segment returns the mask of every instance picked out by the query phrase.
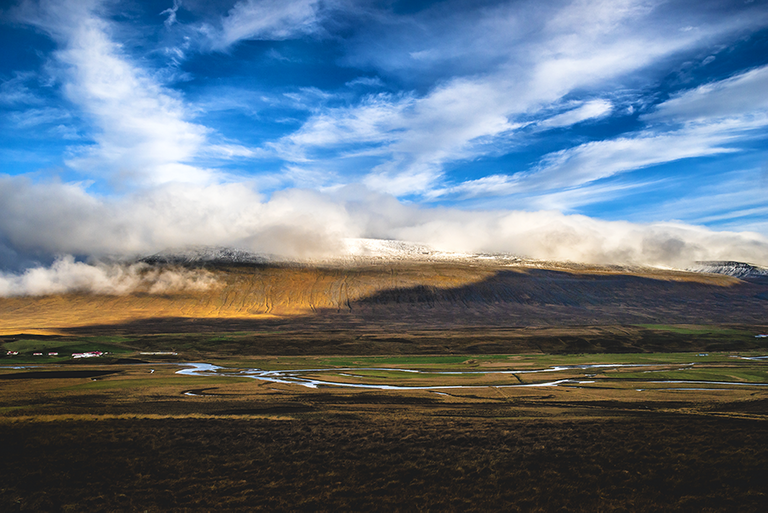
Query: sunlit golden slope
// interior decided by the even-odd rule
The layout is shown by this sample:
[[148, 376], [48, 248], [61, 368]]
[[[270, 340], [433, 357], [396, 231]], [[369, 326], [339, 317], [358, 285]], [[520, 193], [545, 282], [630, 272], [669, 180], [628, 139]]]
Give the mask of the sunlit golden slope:
[[318, 315], [324, 312], [349, 311], [380, 312], [401, 310], [409, 305], [439, 304], [440, 315], [449, 316], [473, 308], [476, 315], [483, 315], [482, 305], [489, 305], [488, 315], [533, 305], [540, 309], [552, 305], [563, 307], [582, 303], [603, 305], [631, 301], [633, 291], [646, 296], [677, 294], [668, 284], [677, 283], [685, 291], [692, 286], [690, 300], [696, 297], [696, 287], [725, 290], [744, 282], [731, 277], [659, 270], [619, 270], [608, 268], [558, 265], [530, 267], [518, 267], [448, 263], [402, 263], [371, 266], [320, 268], [281, 266], [223, 266], [206, 268], [215, 276], [217, 285], [207, 290], [156, 295], [144, 293], [121, 295], [69, 294], [32, 297], [0, 298], [0, 334], [53, 331], [58, 328], [119, 323], [149, 318], [177, 317], [200, 318], [266, 318], [278, 316]]
[[123, 295], [68, 294], [28, 297], [0, 298], [0, 333], [17, 333], [21, 331], [42, 330], [96, 324], [109, 324], [144, 318], [169, 317], [230, 318], [284, 316], [310, 313], [322, 309], [340, 309], [355, 301], [384, 289], [405, 288], [421, 285], [446, 288], [466, 285], [483, 279], [493, 274], [493, 269], [425, 265], [345, 269], [249, 266], [225, 267], [207, 270], [215, 275], [217, 284], [208, 290], [162, 294], [138, 293]]

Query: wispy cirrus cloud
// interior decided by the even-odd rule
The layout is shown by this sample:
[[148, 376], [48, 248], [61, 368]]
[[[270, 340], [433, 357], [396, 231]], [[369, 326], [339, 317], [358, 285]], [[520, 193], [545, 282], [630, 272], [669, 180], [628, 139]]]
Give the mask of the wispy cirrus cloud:
[[[505, 195], [517, 193], [551, 190], [552, 205], [565, 208], [554, 200], [564, 195], [562, 189], [571, 189], [623, 173], [681, 160], [740, 152], [744, 143], [765, 137], [763, 130], [768, 124], [768, 101], [763, 91], [768, 89], [768, 67], [760, 67], [731, 77], [683, 91], [657, 106], [652, 112], [641, 116], [641, 120], [657, 123], [644, 130], [627, 134], [623, 137], [590, 142], [545, 155], [534, 169], [510, 175], [495, 174], [430, 191], [428, 197], [457, 197], [462, 198]], [[574, 123], [603, 115], [611, 110], [611, 103], [596, 100], [542, 121], [540, 126], [557, 126]]]
[[313, 33], [319, 29], [319, 13], [322, 3], [318, 0], [241, 0], [221, 19], [221, 29], [205, 28], [210, 38], [213, 50], [225, 50], [237, 42], [245, 40], [282, 40]]
[[612, 112], [613, 106], [610, 101], [598, 99], [586, 102], [579, 106], [546, 119], [538, 124], [543, 127], [551, 127], [553, 128], [570, 126], [584, 121], [604, 117]]
[[53, 37], [62, 47], [53, 55], [62, 70], [63, 90], [69, 100], [79, 107], [95, 128], [91, 134], [96, 146], [72, 147], [72, 156], [66, 161], [70, 166], [83, 172], [102, 176], [108, 172], [116, 180], [138, 183], [161, 183], [171, 181], [188, 181], [205, 182], [212, 178], [211, 172], [190, 163], [208, 141], [209, 129], [189, 120], [192, 116], [177, 93], [162, 86], [147, 72], [133, 64], [118, 44], [110, 40], [110, 26], [100, 15], [101, 3], [95, 1], [43, 0], [39, 2], [24, 2], [16, 13], [19, 20], [42, 29]]
[[34, 108], [12, 113], [9, 117], [18, 127], [23, 128], [37, 127], [37, 126], [61, 122], [69, 119], [72, 117], [70, 112], [57, 108], [47, 107], [45, 108]]
[[431, 197], [451, 196], [466, 197], [498, 196], [516, 193], [534, 193], [541, 194], [546, 191], [552, 191], [553, 198], [562, 194], [562, 189], [570, 189], [588, 184], [623, 173], [661, 164], [692, 158], [719, 155], [738, 152], [730, 144], [737, 141], [744, 125], [724, 122], [716, 125], [694, 125], [676, 131], [664, 132], [645, 131], [616, 139], [591, 142], [545, 155], [537, 167], [527, 171], [509, 175], [492, 175], [432, 191]]
[[177, 13], [181, 5], [181, 0], [173, 0], [173, 6], [161, 12], [160, 15], [168, 15], [164, 22], [165, 27], [170, 27], [177, 22]]
[[765, 138], [764, 129], [768, 124], [768, 101], [763, 91], [768, 90], [768, 67], [762, 67], [726, 79], [681, 92], [659, 105], [649, 114], [642, 116], [644, 120], [666, 122], [674, 127], [657, 126], [616, 139], [591, 142], [547, 155], [542, 160], [538, 168], [519, 177], [515, 185], [527, 181], [531, 188], [557, 188], [578, 186], [625, 172], [684, 159], [710, 156], [741, 151], [740, 145], [751, 140]]
[[33, 81], [37, 78], [34, 72], [17, 72], [10, 78], [5, 80], [0, 83], [0, 104], [11, 105], [34, 105], [42, 103], [42, 99], [29, 87], [29, 82]]
[[543, 158], [539, 168], [523, 174], [522, 180], [529, 189], [552, 189], [577, 186], [588, 183], [620, 173], [683, 159], [731, 153], [737, 150], [726, 145], [735, 138], [731, 133], [714, 130], [709, 126], [701, 127], [697, 126], [670, 133], [643, 132], [630, 137], [591, 142], [547, 155]]
[[[626, 0], [621, 2], [562, 2], [547, 10], [547, 16], [526, 2], [479, 9], [470, 13], [470, 33], [477, 36], [479, 43], [462, 46], [450, 38], [462, 39], [465, 20], [442, 14], [422, 25], [409, 20], [400, 24], [396, 16], [387, 22], [394, 32], [412, 30], [426, 37], [417, 40], [398, 34], [397, 44], [384, 61], [353, 47], [352, 62], [367, 62], [406, 76], [430, 65], [415, 65], [413, 61], [436, 63], [459, 76], [447, 77], [422, 94], [368, 96], [358, 105], [318, 109], [297, 132], [283, 138], [276, 146], [286, 151], [280, 156], [297, 164], [322, 158], [348, 159], [357, 156], [379, 156], [380, 162], [358, 179], [370, 187], [396, 194], [436, 198], [442, 190], [460, 191], [446, 183], [445, 168], [451, 164], [493, 154], [512, 143], [526, 138], [517, 129], [533, 123], [542, 128], [568, 127], [587, 120], [609, 117], [615, 107], [609, 99], [584, 100], [576, 107], [563, 112], [567, 96], [577, 91], [598, 91], [676, 53], [690, 49], [749, 24], [750, 20], [720, 20], [702, 15], [695, 30], [670, 30], [671, 23], [659, 19], [664, 3]], [[574, 183], [584, 183], [628, 169], [637, 169], [666, 161], [664, 154], [642, 159], [640, 153], [652, 145], [656, 134], [648, 131], [629, 143], [631, 137], [585, 145], [548, 156], [537, 171], [557, 168], [572, 175]], [[468, 180], [462, 193], [495, 191], [499, 195], [519, 181], [496, 175]], [[696, 147], [689, 137], [669, 135], [676, 142], [687, 142], [687, 148], [669, 156], [672, 160], [727, 151], [703, 142]], [[601, 159], [597, 164], [609, 166], [578, 179], [579, 160]], [[550, 187], [552, 172], [527, 172], [527, 183], [542, 179], [540, 187]], [[462, 63], [484, 62], [484, 73], [450, 66], [458, 54]], [[516, 51], [503, 52], [499, 41], [507, 41]], [[624, 150], [637, 153], [623, 159]], [[546, 116], [555, 109], [560, 114]], [[358, 154], [360, 144], [366, 145]]]
[[768, 109], [768, 95], [764, 92], [768, 91], [768, 66], [762, 66], [722, 80], [701, 85], [695, 88], [681, 92], [656, 107], [653, 112], [642, 117], [649, 121], [664, 121], [681, 123], [685, 122], [742, 117], [750, 124], [755, 114], [764, 116]]
[[[705, 179], [690, 185], [687, 192], [663, 202], [656, 207], [654, 214], [688, 223], [697, 222], [704, 222], [719, 229], [734, 230], [749, 230], [763, 234], [768, 224], [768, 203], [765, 199], [768, 194], [768, 181], [762, 175], [765, 171], [758, 168], [746, 168], [719, 173], [717, 181]], [[649, 218], [648, 214], [638, 210], [633, 217], [637, 219], [642, 217]]]

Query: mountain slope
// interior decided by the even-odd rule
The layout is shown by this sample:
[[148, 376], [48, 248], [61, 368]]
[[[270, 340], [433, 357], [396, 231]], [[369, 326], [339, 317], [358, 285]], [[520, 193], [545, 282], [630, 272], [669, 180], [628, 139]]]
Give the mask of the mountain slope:
[[768, 269], [747, 263], [731, 261], [704, 261], [696, 263], [698, 264], [689, 270], [696, 272], [727, 275], [742, 279], [753, 279], [768, 278]]
[[214, 277], [216, 284], [209, 289], [160, 294], [137, 293], [122, 295], [70, 294], [0, 299], [0, 333], [14, 333], [33, 330], [53, 330], [79, 326], [129, 323], [152, 318], [243, 319], [262, 320], [280, 317], [288, 322], [363, 325], [371, 323], [390, 326], [441, 327], [478, 325], [495, 326], [538, 326], [670, 322], [764, 323], [768, 309], [768, 285], [743, 281], [730, 276], [637, 268], [630, 269], [564, 264], [541, 264], [509, 263], [502, 265], [493, 260], [466, 262], [406, 262], [371, 265], [310, 266], [251, 264], [228, 265], [196, 264]]

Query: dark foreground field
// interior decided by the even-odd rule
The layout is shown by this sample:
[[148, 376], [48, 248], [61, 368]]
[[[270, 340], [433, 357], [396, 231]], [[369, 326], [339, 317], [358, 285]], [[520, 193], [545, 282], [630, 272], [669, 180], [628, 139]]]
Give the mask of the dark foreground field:
[[719, 419], [657, 414], [595, 418], [535, 420], [473, 418], [335, 419], [307, 420], [137, 419], [3, 423], [0, 427], [3, 442], [0, 471], [0, 510], [5, 511], [254, 511], [764, 511], [768, 500], [768, 424], [764, 422], [726, 418]]
[[[587, 355], [511, 355], [364, 357], [267, 357], [219, 361], [220, 369], [200, 376], [177, 373], [191, 367], [159, 360], [143, 364], [127, 356], [111, 363], [52, 364], [0, 369], [0, 511], [697, 511], [764, 511], [768, 500], [768, 362], [758, 353], [647, 353]], [[243, 378], [238, 369], [269, 369], [287, 381], [273, 382]], [[300, 379], [346, 381], [340, 385], [302, 386]], [[402, 388], [353, 388], [354, 383]], [[13, 348], [28, 343], [17, 339]]]

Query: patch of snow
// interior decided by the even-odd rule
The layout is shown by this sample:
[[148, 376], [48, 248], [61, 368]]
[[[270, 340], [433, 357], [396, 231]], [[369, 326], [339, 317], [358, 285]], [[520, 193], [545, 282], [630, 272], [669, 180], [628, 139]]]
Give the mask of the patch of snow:
[[258, 254], [241, 249], [224, 247], [200, 246], [193, 246], [179, 249], [169, 249], [141, 259], [140, 261], [151, 264], [189, 264], [212, 263], [236, 263], [263, 264], [274, 260], [274, 257]]
[[361, 238], [348, 238], [342, 240], [341, 249], [336, 256], [316, 259], [311, 258], [298, 261], [281, 257], [277, 255], [256, 253], [244, 249], [221, 247], [197, 246], [166, 250], [140, 259], [140, 261], [151, 264], [253, 264], [286, 263], [290, 262], [312, 264], [324, 263], [335, 264], [357, 264], [391, 262], [409, 262], [413, 261], [432, 262], [459, 261], [489, 263], [520, 263], [524, 260], [513, 255], [501, 253], [497, 254], [454, 252], [440, 251], [424, 244], [405, 241]]
[[688, 269], [689, 271], [703, 273], [721, 274], [735, 277], [740, 279], [762, 277], [768, 277], [768, 269], [747, 263], [732, 261], [700, 261], [694, 266]]

